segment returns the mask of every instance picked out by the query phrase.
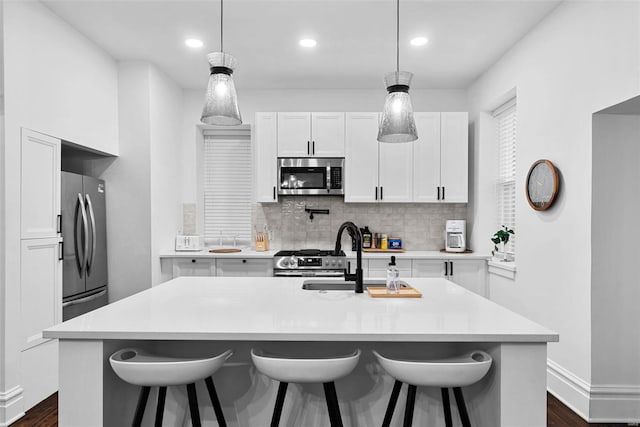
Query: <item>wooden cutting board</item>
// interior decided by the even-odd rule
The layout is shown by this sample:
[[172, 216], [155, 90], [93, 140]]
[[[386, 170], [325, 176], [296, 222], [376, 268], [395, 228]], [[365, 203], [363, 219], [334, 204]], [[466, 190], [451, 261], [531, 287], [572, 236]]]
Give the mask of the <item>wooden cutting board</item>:
[[422, 294], [416, 289], [412, 287], [399, 288], [399, 293], [395, 294], [387, 293], [386, 287], [368, 287], [367, 290], [371, 297], [378, 298], [421, 298]]
[[363, 252], [375, 252], [394, 253], [404, 253], [406, 249], [389, 249], [369, 248], [362, 248]]
[[234, 253], [241, 252], [241, 249], [233, 248], [224, 248], [220, 249], [212, 249], [208, 251], [211, 253]]

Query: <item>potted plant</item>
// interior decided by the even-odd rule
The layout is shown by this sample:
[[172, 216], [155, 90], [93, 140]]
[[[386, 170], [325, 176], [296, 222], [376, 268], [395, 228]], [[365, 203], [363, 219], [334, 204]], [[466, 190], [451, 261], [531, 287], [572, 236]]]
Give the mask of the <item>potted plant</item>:
[[501, 244], [502, 250], [502, 261], [507, 261], [506, 245], [510, 239], [510, 235], [514, 235], [515, 234], [514, 230], [509, 228], [505, 225], [502, 225], [502, 228], [497, 231], [490, 240], [494, 243], [494, 251], [491, 252], [495, 256], [499, 251], [498, 245]]

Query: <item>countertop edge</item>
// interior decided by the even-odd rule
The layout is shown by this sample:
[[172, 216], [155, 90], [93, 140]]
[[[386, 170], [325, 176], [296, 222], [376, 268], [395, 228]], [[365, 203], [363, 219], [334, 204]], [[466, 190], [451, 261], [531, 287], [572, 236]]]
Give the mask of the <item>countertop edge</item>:
[[[363, 259], [386, 259], [392, 255], [399, 259], [434, 259], [438, 260], [453, 259], [481, 259], [490, 260], [492, 255], [480, 253], [443, 253], [439, 251], [406, 251], [404, 252], [366, 252], [362, 254]], [[267, 259], [271, 259], [278, 250], [273, 250], [261, 252], [243, 249], [243, 252], [223, 253], [211, 253], [207, 250], [178, 252], [174, 251], [166, 251], [159, 254], [159, 259], [186, 258], [225, 258], [240, 259], [244, 258]], [[351, 251], [345, 251], [346, 258], [356, 258], [356, 253]]]

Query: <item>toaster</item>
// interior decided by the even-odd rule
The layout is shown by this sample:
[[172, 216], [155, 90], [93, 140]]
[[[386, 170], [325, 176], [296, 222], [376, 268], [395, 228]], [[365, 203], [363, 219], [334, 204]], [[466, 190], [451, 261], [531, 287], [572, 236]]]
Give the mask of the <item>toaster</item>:
[[177, 235], [175, 241], [175, 251], [198, 251], [202, 250], [201, 243], [201, 236], [185, 235]]

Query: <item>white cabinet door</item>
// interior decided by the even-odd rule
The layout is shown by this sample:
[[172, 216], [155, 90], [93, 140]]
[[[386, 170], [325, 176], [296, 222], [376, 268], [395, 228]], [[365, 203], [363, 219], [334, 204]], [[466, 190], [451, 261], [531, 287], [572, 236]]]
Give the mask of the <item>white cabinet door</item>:
[[487, 286], [486, 260], [454, 260], [449, 263], [448, 279], [457, 284], [481, 296], [488, 297]]
[[441, 259], [431, 259], [427, 260], [423, 259], [414, 259], [412, 263], [412, 276], [422, 278], [440, 278], [445, 277], [445, 263], [448, 261]]
[[386, 203], [411, 202], [413, 195], [413, 143], [379, 143], [379, 184], [380, 190], [379, 201]]
[[173, 258], [173, 277], [188, 276], [216, 276], [216, 260], [211, 258]]
[[61, 140], [23, 128], [21, 138], [21, 239], [40, 238], [46, 238], [59, 236], [60, 195], [60, 162]]
[[20, 292], [21, 316], [21, 349], [25, 350], [47, 341], [42, 338], [41, 331], [62, 321], [62, 292], [61, 287], [62, 279], [60, 238], [55, 237], [46, 239], [30, 239], [21, 241], [21, 269]]
[[378, 143], [377, 139], [378, 127], [378, 113], [346, 113], [346, 147], [344, 180], [345, 192], [345, 202], [376, 202], [378, 198]]
[[311, 152], [311, 156], [318, 157], [345, 157], [345, 113], [339, 112], [320, 112], [318, 113], [311, 113], [311, 133], [312, 137]]
[[464, 112], [443, 112], [441, 115], [441, 184], [444, 194], [443, 201], [450, 203], [468, 203], [468, 113]]
[[[386, 278], [386, 274], [388, 266], [390, 262], [390, 256], [385, 259], [370, 259], [368, 269], [368, 277], [375, 278]], [[398, 268], [400, 275], [400, 279], [404, 279], [412, 276], [412, 261], [408, 259], [396, 259], [396, 267]]]
[[311, 155], [311, 114], [307, 112], [283, 112], [277, 114], [277, 149], [278, 157], [307, 157]]
[[429, 112], [425, 113], [414, 113], [419, 140], [413, 142], [413, 202], [439, 202], [439, 192], [441, 168], [440, 159], [440, 142], [441, 138], [440, 125], [440, 113], [436, 112]]
[[277, 169], [277, 113], [256, 113], [253, 131], [254, 163], [254, 201], [264, 203], [277, 202], [277, 186], [278, 182]]
[[269, 277], [273, 275], [272, 264], [272, 259], [217, 259], [217, 276], [238, 277]]

